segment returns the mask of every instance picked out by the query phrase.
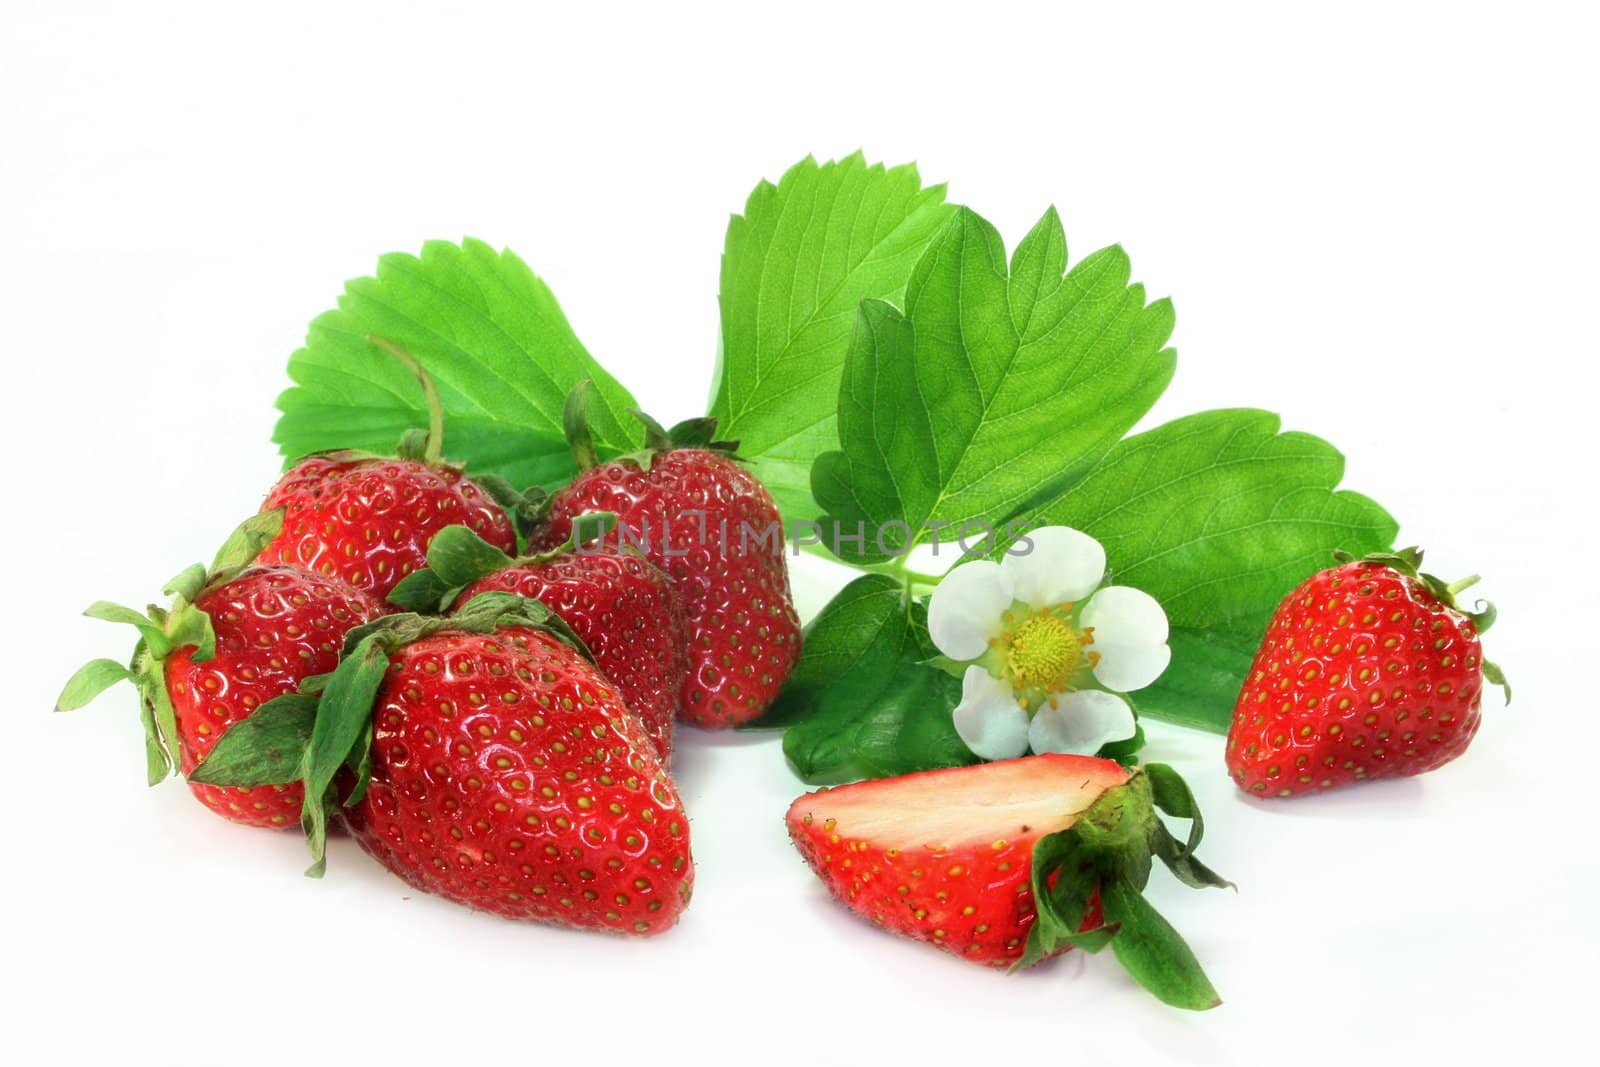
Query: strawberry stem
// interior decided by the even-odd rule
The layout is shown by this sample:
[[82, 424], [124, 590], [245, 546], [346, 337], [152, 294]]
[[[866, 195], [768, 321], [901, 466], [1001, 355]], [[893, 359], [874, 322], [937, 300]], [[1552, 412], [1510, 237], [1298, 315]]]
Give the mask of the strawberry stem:
[[1380, 552], [1358, 557], [1341, 549], [1334, 552], [1334, 559], [1341, 563], [1360, 561], [1388, 567], [1421, 582], [1432, 595], [1447, 606], [1471, 619], [1480, 635], [1492, 625], [1497, 615], [1494, 605], [1486, 600], [1478, 600], [1470, 612], [1456, 602], [1458, 594], [1476, 585], [1482, 579], [1476, 574], [1449, 583], [1431, 574], [1420, 571], [1424, 553], [1419, 547], [1413, 546], [1393, 552]]
[[422, 461], [431, 468], [440, 467], [442, 460], [443, 423], [443, 407], [436, 386], [419, 361], [399, 345], [379, 336], [369, 335], [367, 340], [376, 347], [401, 363], [417, 378], [423, 390], [428, 413], [428, 430]]
[[587, 378], [576, 383], [569, 392], [563, 407], [563, 430], [572, 456], [579, 471], [587, 471], [599, 465], [599, 458], [587, 416], [588, 394], [592, 384]]
[[[912, 570], [903, 563], [908, 557], [903, 555], [898, 558], [898, 562], [875, 564], [867, 564], [851, 563], [852, 567], [863, 572], [886, 575], [901, 580], [909, 586], [926, 587], [925, 591], [930, 591], [942, 581], [943, 576]], [[830, 553], [817, 553], [829, 559], [836, 558]]]

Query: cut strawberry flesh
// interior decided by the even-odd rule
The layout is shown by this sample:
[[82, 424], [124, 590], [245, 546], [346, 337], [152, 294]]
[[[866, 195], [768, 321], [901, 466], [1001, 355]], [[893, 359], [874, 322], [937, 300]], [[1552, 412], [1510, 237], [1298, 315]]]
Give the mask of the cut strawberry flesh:
[[[951, 952], [973, 962], [1002, 968], [1022, 957], [1036, 912], [1030, 886], [1033, 850], [1041, 837], [1066, 829], [1108, 789], [1126, 781], [1125, 771], [1114, 762], [1078, 756], [1046, 755], [857, 783], [801, 796], [790, 807], [787, 826], [798, 849], [834, 895], [853, 910], [885, 928]], [[1090, 925], [1098, 921], [1098, 901], [1091, 902]]]
[[1069, 755], [1042, 755], [961, 768], [942, 769], [839, 787], [799, 797], [790, 808], [790, 822], [808, 815], [815, 821], [832, 819], [840, 833], [887, 847], [952, 850], [997, 839], [1032, 840], [1066, 828], [1103, 792], [1127, 779], [1124, 770], [1113, 761]]

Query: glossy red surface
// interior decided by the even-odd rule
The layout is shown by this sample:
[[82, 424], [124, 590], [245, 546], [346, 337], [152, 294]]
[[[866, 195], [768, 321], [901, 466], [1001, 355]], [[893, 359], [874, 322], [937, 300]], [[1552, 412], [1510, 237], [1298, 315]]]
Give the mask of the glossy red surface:
[[[267, 701], [296, 689], [303, 678], [335, 669], [346, 632], [385, 613], [373, 597], [336, 579], [282, 566], [253, 567], [224, 585], [201, 596], [196, 606], [210, 615], [217, 640], [215, 657], [203, 663], [192, 662], [192, 647], [177, 651], [166, 661], [166, 682], [175, 710], [181, 742], [180, 767], [186, 776], [212, 749], [225, 731]], [[190, 783], [191, 792], [208, 808], [233, 821], [261, 827], [298, 827], [303, 792], [298, 784], [243, 789]]]
[[1287, 597], [1274, 616], [1241, 691], [1227, 743], [1227, 767], [1240, 788], [1259, 796], [1292, 796], [1325, 790], [1365, 779], [1413, 775], [1432, 770], [1464, 753], [1480, 726], [1482, 648], [1473, 621], [1436, 600], [1419, 581], [1382, 566], [1357, 561], [1315, 574]]
[[450, 633], [431, 636], [398, 650], [375, 707], [371, 781], [365, 798], [347, 812], [347, 823], [360, 846], [415, 888], [506, 917], [638, 935], [658, 934], [675, 923], [692, 890], [688, 818], [641, 725], [624, 707], [616, 689], [571, 647], [540, 631], [513, 628], [490, 635]]
[[[1005, 968], [1021, 957], [1037, 914], [1031, 887], [1033, 847], [1042, 837], [1069, 827], [1088, 804], [1127, 776], [1115, 762], [1076, 756], [1048, 755], [867, 781], [802, 795], [790, 807], [786, 823], [795, 846], [836, 898], [877, 925], [975, 963]], [[1101, 918], [1097, 894], [1085, 915], [1085, 930], [1099, 924]]]
[[755, 718], [773, 701], [800, 655], [800, 628], [790, 595], [781, 526], [772, 497], [755, 477], [728, 458], [701, 449], [678, 449], [657, 454], [648, 472], [631, 459], [604, 464], [584, 473], [553, 497], [548, 524], [534, 537], [537, 545], [554, 548], [569, 539], [571, 517], [590, 511], [616, 512], [621, 527], [606, 537], [607, 545], [635, 544], [670, 577], [684, 604], [689, 629], [691, 666], [680, 701], [680, 719], [710, 728], [733, 726]]
[[601, 670], [616, 684], [629, 710], [638, 715], [663, 762], [670, 756], [674, 723], [683, 687], [689, 675], [688, 634], [683, 607], [664, 572], [636, 553], [608, 549], [565, 554], [548, 561], [509, 568], [485, 578], [466, 589], [456, 603], [462, 605], [481, 592], [502, 591], [538, 599], [568, 623], [593, 653]]
[[426, 564], [426, 548], [435, 533], [449, 525], [465, 525], [510, 555], [516, 552], [515, 533], [502, 508], [477, 485], [450, 467], [432, 468], [418, 461], [391, 459], [344, 459], [331, 456], [312, 456], [288, 471], [267, 497], [262, 510], [285, 508], [284, 529], [261, 554], [261, 561], [284, 563], [340, 578], [383, 599], [403, 577]]

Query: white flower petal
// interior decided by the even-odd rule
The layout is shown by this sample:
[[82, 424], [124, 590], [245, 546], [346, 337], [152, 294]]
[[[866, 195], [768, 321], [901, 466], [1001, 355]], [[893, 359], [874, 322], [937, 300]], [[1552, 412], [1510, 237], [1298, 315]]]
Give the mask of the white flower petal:
[[1164, 672], [1171, 659], [1171, 650], [1169, 645], [1103, 645], [1097, 639], [1092, 649], [1101, 656], [1093, 671], [1096, 680], [1109, 689], [1121, 692], [1129, 692], [1149, 686]]
[[1000, 565], [1013, 581], [1015, 598], [1035, 608], [1042, 608], [1065, 602], [1079, 601], [1093, 593], [1104, 578], [1106, 566], [1105, 551], [1097, 540], [1073, 528], [1062, 526], [1048, 526], [1029, 531], [1026, 536], [1032, 541], [1032, 550], [1024, 555], [1007, 554]]
[[991, 675], [982, 667], [974, 665], [968, 668], [963, 678], [962, 700], [953, 711], [954, 724], [959, 736], [974, 754], [985, 760], [1011, 759], [1024, 755], [1028, 751], [1029, 728], [1027, 713], [1020, 707], [1007, 684]]
[[1171, 651], [1166, 642], [1169, 632], [1168, 620], [1158, 601], [1143, 591], [1128, 587], [1112, 586], [1101, 590], [1093, 596], [1080, 614], [1080, 624], [1093, 630], [1093, 642], [1088, 648], [1100, 657], [1094, 669], [1095, 678], [1107, 688], [1121, 692], [1137, 690], [1153, 683], [1170, 663]]
[[1003, 614], [1013, 601], [1012, 581], [997, 563], [981, 560], [966, 563], [952, 569], [934, 590], [929, 604], [928, 619], [929, 635], [936, 647], [947, 656], [958, 661], [974, 660], [985, 652], [988, 640], [1000, 631]]
[[1130, 705], [1119, 696], [1097, 690], [1083, 690], [1059, 695], [1056, 699], [1059, 707], [1043, 706], [1033, 717], [1028, 733], [1029, 744], [1034, 753], [1056, 753], [1092, 755], [1107, 743], [1132, 737], [1137, 727]]
[[1164, 644], [1169, 634], [1168, 620], [1159, 602], [1147, 593], [1130, 587], [1110, 586], [1097, 592], [1084, 607], [1080, 615], [1080, 625], [1094, 628], [1096, 644], [1102, 640], [1118, 644]]

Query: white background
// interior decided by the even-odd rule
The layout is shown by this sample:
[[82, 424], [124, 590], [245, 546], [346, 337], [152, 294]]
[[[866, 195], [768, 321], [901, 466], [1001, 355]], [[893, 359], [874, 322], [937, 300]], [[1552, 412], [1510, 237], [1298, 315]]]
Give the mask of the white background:
[[[594, 5], [594, 14], [395, 3], [176, 7], [6, 4], [0, 35], [0, 316], [4, 326], [6, 682], [0, 897], [0, 1057], [12, 1063], [526, 1062], [871, 1063], [893, 1054], [1084, 1063], [1392, 1062], [1409, 1055], [1530, 1062], [1576, 1041], [1594, 988], [1597, 816], [1583, 801], [1595, 761], [1592, 541], [1596, 255], [1594, 24], [1575, 7], [1249, 9], [959, 6], [792, 3], [695, 14], [683, 5]], [[1191, 939], [1227, 1003], [1203, 1017], [1162, 1009], [1102, 958], [1073, 957], [1009, 979], [878, 933], [829, 902], [786, 841], [780, 815], [800, 789], [773, 739], [685, 733], [675, 771], [692, 816], [699, 888], [679, 928], [649, 943], [517, 926], [415, 895], [340, 840], [323, 883], [304, 879], [299, 841], [224, 824], [172, 783], [146, 791], [131, 689], [68, 717], [48, 713], [60, 683], [86, 657], [125, 654], [128, 636], [76, 614], [98, 596], [141, 604], [178, 568], [205, 555], [275, 479], [272, 402], [306, 323], [383, 252], [471, 234], [516, 249], [550, 282], [586, 345], [665, 420], [703, 411], [716, 339], [716, 277], [724, 224], [754, 184], [809, 152], [828, 159], [859, 147], [891, 164], [913, 159], [1016, 241], [1050, 202], [1059, 205], [1075, 257], [1118, 240], [1152, 293], [1175, 298], [1180, 370], [1152, 421], [1215, 405], [1270, 407], [1347, 451], [1348, 484], [1385, 502], [1443, 575], [1480, 571], [1502, 617], [1488, 644], [1518, 686], [1512, 708], [1492, 698], [1469, 756], [1431, 776], [1269, 807], [1234, 795], [1216, 737], [1154, 728], [1148, 754], [1187, 773], [1210, 816], [1205, 858], [1240, 884], [1239, 894], [1187, 892], [1158, 873], [1153, 899]], [[802, 610], [814, 612], [840, 577], [807, 560], [796, 580]]]

